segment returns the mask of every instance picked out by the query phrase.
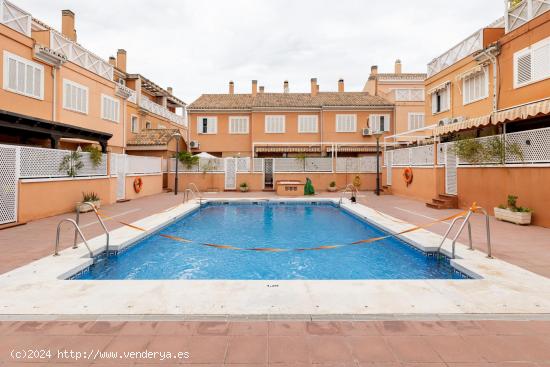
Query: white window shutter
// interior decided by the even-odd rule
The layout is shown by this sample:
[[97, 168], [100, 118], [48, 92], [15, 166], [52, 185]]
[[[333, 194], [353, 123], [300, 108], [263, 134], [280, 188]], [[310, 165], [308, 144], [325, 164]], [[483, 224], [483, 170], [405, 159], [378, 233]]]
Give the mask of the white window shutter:
[[533, 75], [533, 79], [538, 80], [550, 77], [550, 42], [546, 42], [533, 50], [532, 57]]
[[531, 81], [532, 79], [532, 60], [531, 53], [527, 53], [518, 57], [517, 56], [516, 75], [516, 82], [518, 85], [522, 85]]

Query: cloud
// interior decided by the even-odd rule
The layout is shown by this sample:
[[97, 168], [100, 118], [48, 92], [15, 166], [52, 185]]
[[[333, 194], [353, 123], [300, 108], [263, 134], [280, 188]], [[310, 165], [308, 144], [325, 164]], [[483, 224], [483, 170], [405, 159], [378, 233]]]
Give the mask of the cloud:
[[162, 86], [172, 86], [177, 96], [190, 103], [202, 93], [225, 93], [229, 79], [236, 81], [236, 92], [247, 93], [250, 89], [250, 80], [255, 79], [269, 91], [282, 91], [283, 80], [290, 80], [291, 91], [308, 91], [310, 77], [317, 77], [323, 90], [335, 90], [338, 78], [345, 78], [347, 90], [360, 90], [368, 76], [371, 65], [378, 64], [381, 72], [391, 71], [396, 58], [402, 59], [405, 72], [425, 72], [428, 62], [477, 30], [503, 15], [502, 0], [424, 0], [420, 1], [396, 0], [167, 0], [104, 1], [74, 0], [13, 0], [16, 4], [57, 29], [60, 29], [61, 9], [71, 9], [77, 14], [76, 25], [79, 42], [85, 47], [106, 59], [120, 48], [128, 50], [128, 70], [133, 73], [140, 73]]

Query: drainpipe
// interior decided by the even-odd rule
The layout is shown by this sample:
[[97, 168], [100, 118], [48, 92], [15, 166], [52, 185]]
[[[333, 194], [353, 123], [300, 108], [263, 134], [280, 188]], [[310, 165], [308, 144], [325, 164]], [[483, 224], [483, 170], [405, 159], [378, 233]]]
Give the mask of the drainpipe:
[[489, 48], [480, 52], [480, 54], [486, 57], [490, 60], [493, 67], [493, 104], [492, 108], [493, 112], [496, 112], [498, 108], [498, 104], [499, 92], [498, 94], [499, 87], [498, 78], [499, 80], [498, 69], [498, 60], [496, 56], [498, 52], [498, 47], [493, 45]]
[[320, 142], [321, 152], [321, 156], [323, 156], [323, 120], [324, 122], [323, 115], [323, 110], [321, 107], [320, 114], [320, 129], [319, 127], [320, 135]]
[[52, 94], [52, 104], [53, 102], [52, 111], [52, 121], [56, 122], [57, 100], [57, 68], [56, 66], [52, 66], [52, 77], [53, 81]]

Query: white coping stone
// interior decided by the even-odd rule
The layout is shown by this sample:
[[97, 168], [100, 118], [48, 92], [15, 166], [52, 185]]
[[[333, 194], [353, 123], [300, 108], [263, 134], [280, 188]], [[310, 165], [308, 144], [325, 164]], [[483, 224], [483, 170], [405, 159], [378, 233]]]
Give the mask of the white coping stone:
[[[324, 317], [332, 315], [380, 315], [403, 314], [411, 315], [434, 314], [458, 315], [471, 314], [550, 314], [550, 280], [521, 268], [497, 259], [488, 259], [483, 252], [469, 250], [463, 244], [456, 244], [456, 259], [451, 261], [452, 266], [474, 278], [470, 280], [282, 280], [83, 280], [76, 281], [63, 280], [89, 266], [92, 262], [84, 245], [76, 249], [65, 249], [58, 257], [48, 256], [0, 276], [0, 315], [141, 315], [274, 315], [318, 315]], [[148, 217], [131, 224], [147, 229], [145, 233], [127, 226], [112, 231], [110, 249], [119, 250], [179, 219], [200, 206], [194, 200]], [[413, 226], [367, 207], [344, 200], [342, 208], [391, 233], [396, 233]], [[399, 237], [423, 251], [435, 251], [443, 237], [422, 229]], [[88, 240], [95, 255], [105, 250], [105, 235]], [[272, 201], [338, 201], [333, 199], [314, 198], [309, 200], [286, 198]], [[266, 201], [260, 198], [245, 199], [217, 199], [208, 201]], [[449, 255], [451, 240], [443, 245], [443, 251]]]

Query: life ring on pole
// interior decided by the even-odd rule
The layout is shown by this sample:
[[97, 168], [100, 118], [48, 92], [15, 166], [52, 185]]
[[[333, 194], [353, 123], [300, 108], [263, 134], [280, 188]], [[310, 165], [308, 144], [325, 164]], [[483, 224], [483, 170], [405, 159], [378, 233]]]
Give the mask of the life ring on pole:
[[403, 174], [403, 178], [407, 186], [408, 187], [413, 181], [413, 172], [411, 168], [409, 167], [408, 167], [404, 169]]
[[134, 191], [139, 194], [143, 187], [143, 181], [141, 177], [136, 177], [133, 183]]

